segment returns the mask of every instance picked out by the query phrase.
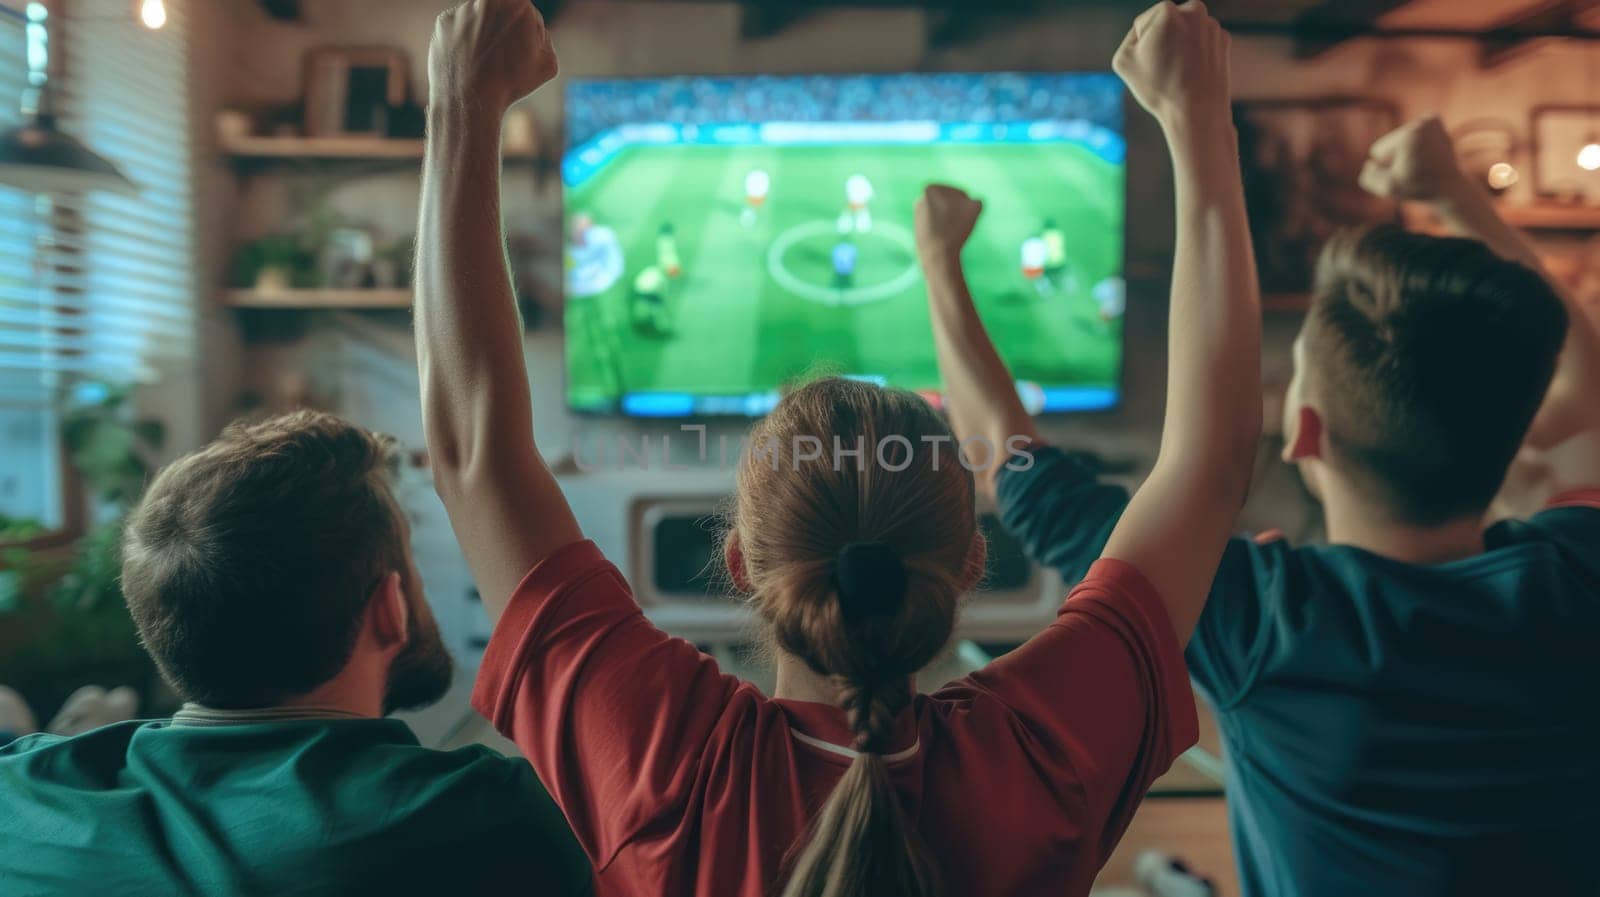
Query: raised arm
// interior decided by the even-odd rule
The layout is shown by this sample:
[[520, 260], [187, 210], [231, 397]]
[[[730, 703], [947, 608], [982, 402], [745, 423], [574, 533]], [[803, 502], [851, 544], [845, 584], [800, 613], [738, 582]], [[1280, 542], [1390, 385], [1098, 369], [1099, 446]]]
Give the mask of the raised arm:
[[[1548, 493], [1565, 489], [1600, 485], [1600, 386], [1600, 334], [1570, 292], [1551, 275], [1523, 235], [1501, 218], [1487, 192], [1460, 172], [1452, 142], [1438, 117], [1426, 117], [1407, 124], [1374, 142], [1361, 176], [1362, 186], [1378, 195], [1427, 204], [1453, 233], [1482, 241], [1502, 257], [1527, 265], [1542, 275], [1565, 304], [1569, 319], [1568, 332], [1552, 385], [1527, 435], [1523, 463], [1542, 468], [1542, 475], [1526, 478], [1514, 472], [1507, 485], [1527, 483]], [[1546, 496], [1503, 496], [1512, 505], [1530, 509], [1543, 504]]]
[[497, 619], [524, 574], [559, 547], [582, 538], [574, 516], [534, 444], [529, 383], [523, 353], [522, 330], [505, 255], [500, 209], [501, 129], [508, 108], [556, 75], [557, 61], [541, 16], [528, 0], [473, 0], [439, 17], [429, 55], [430, 95], [416, 266], [415, 327], [426, 439], [436, 485], [491, 619]]
[[1133, 94], [1161, 125], [1172, 152], [1176, 189], [1176, 246], [1172, 279], [1167, 396], [1160, 449], [1151, 474], [1135, 493], [1110, 538], [1103, 555], [1133, 564], [1153, 583], [1166, 605], [1181, 642], [1187, 641], [1198, 619], [1235, 520], [1247, 494], [1261, 427], [1261, 310], [1231, 113], [1228, 71], [1229, 38], [1198, 0], [1180, 7], [1163, 1], [1141, 15], [1115, 56], [1114, 66]]
[[915, 211], [917, 245], [928, 286], [931, 316], [939, 367], [945, 385], [947, 408], [954, 433], [960, 443], [978, 437], [997, 450], [980, 469], [977, 478], [980, 488], [993, 497], [996, 477], [1011, 447], [1040, 441], [1031, 417], [1023, 407], [1010, 372], [1000, 358], [974, 306], [961, 263], [961, 252], [982, 210], [982, 203], [953, 186], [933, 185], [927, 188]]

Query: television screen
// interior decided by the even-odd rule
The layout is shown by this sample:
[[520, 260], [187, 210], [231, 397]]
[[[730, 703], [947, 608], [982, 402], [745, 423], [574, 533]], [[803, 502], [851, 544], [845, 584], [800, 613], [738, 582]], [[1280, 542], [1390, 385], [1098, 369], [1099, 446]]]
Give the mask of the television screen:
[[574, 80], [567, 87], [565, 310], [569, 404], [574, 410], [643, 416], [760, 415], [770, 410], [785, 382], [826, 372], [917, 390], [938, 401], [940, 386], [926, 297], [912, 232], [914, 203], [928, 182], [952, 182], [985, 201], [987, 207], [963, 256], [975, 301], [1030, 410], [1037, 413], [1109, 408], [1118, 401], [1122, 349], [1124, 166], [1121, 83], [1110, 74], [987, 74], [681, 77], [651, 80]]

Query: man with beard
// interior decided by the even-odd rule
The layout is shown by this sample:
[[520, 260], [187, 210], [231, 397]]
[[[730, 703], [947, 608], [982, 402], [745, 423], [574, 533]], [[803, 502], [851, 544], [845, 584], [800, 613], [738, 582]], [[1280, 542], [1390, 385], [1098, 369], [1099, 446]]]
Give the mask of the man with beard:
[[448, 752], [423, 749], [403, 722], [383, 718], [392, 711], [427, 706], [445, 694], [453, 672], [412, 560], [408, 524], [391, 490], [392, 444], [330, 415], [302, 412], [251, 425], [234, 425], [213, 443], [163, 469], [128, 520], [124, 540], [123, 588], [132, 618], [165, 680], [186, 703], [171, 721], [118, 723], [69, 738], [31, 734], [0, 750], [0, 890], [10, 897], [51, 894], [248, 894], [483, 893], [499, 885], [535, 886], [548, 895], [588, 893], [592, 876], [587, 860], [529, 765], [478, 747]]

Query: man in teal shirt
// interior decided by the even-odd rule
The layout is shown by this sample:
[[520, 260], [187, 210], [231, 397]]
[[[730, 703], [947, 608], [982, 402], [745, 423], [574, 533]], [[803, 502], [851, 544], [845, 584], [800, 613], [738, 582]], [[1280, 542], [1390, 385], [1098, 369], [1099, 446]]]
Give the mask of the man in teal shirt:
[[230, 429], [218, 440], [161, 472], [128, 522], [122, 582], [131, 614], [166, 680], [188, 703], [171, 721], [116, 723], [73, 737], [27, 735], [0, 749], [0, 893], [10, 897], [75, 894], [166, 895], [482, 893], [505, 888], [532, 894], [588, 894], [592, 868], [530, 766], [480, 747], [447, 752], [422, 748], [404, 723], [384, 718], [394, 710], [427, 706], [446, 692], [452, 670], [410, 554], [408, 526], [389, 486], [392, 451], [375, 435], [327, 415], [303, 413]]

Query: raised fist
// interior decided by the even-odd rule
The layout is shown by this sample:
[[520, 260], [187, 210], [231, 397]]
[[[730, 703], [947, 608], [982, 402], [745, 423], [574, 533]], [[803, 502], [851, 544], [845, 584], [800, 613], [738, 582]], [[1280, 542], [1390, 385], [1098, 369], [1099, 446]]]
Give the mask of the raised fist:
[[1165, 125], [1186, 117], [1218, 117], [1223, 121], [1231, 121], [1228, 52], [1231, 40], [1200, 0], [1194, 0], [1182, 6], [1162, 0], [1137, 18], [1115, 55], [1112, 65], [1139, 103]]
[[956, 187], [934, 183], [927, 187], [915, 207], [914, 221], [918, 249], [923, 253], [958, 253], [971, 235], [984, 204]]
[[1369, 151], [1369, 157], [1360, 175], [1359, 183], [1367, 191], [1383, 197], [1404, 200], [1430, 201], [1455, 195], [1469, 184], [1458, 165], [1452, 140], [1437, 117], [1427, 116], [1410, 122], [1376, 140]]
[[552, 79], [558, 71], [557, 58], [542, 16], [530, 0], [472, 0], [439, 15], [429, 51], [430, 101], [503, 116], [509, 107]]

